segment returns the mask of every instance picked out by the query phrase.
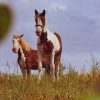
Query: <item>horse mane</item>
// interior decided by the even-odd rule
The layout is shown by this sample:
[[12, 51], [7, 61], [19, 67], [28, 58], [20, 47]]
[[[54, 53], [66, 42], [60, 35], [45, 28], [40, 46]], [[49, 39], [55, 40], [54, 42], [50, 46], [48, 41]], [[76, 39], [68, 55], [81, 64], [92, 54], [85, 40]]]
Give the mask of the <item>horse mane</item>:
[[20, 43], [22, 47], [22, 49], [26, 52], [30, 52], [32, 49], [28, 43], [22, 38], [20, 39]]

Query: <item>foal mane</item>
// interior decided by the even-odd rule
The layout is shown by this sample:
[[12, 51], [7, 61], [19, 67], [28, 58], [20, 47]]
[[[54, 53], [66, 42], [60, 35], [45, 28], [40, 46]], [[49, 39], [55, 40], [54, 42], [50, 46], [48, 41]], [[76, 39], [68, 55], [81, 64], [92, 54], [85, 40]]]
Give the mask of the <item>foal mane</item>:
[[25, 52], [30, 52], [32, 49], [28, 43], [21, 37], [20, 40], [20, 44], [22, 48]]

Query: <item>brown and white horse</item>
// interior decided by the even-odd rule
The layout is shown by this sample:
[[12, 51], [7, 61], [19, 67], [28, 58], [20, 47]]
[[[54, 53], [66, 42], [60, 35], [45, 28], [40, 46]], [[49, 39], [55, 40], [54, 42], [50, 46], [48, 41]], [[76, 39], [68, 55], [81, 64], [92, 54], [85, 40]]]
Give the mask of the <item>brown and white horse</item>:
[[[31, 49], [31, 48], [27, 42], [21, 37], [24, 35], [20, 35], [17, 34], [13, 35], [13, 40], [12, 38], [13, 46], [12, 50], [14, 53], [18, 53], [18, 57], [17, 61], [20, 67], [23, 77], [27, 79], [28, 75], [29, 77], [31, 73], [31, 69], [36, 70], [38, 69], [38, 59], [37, 50], [35, 50]], [[48, 64], [48, 61], [47, 60], [49, 59], [45, 58], [42, 60], [43, 66], [45, 69], [46, 67], [46, 70], [49, 74], [49, 69], [47, 69], [48, 67], [47, 68]]]
[[50, 71], [54, 81], [55, 81], [55, 79], [59, 80], [59, 65], [61, 61], [62, 45], [62, 43], [61, 38], [59, 34], [54, 32], [50, 32], [46, 27], [46, 20], [45, 11], [44, 9], [42, 13], [41, 13], [36, 10], [35, 11], [35, 18], [36, 26], [35, 24], [36, 29], [36, 33], [38, 37], [37, 41], [38, 57], [39, 61], [38, 59], [38, 80], [41, 80], [42, 66], [43, 66], [42, 61], [42, 59], [46, 56], [47, 56], [49, 61], [50, 67]]

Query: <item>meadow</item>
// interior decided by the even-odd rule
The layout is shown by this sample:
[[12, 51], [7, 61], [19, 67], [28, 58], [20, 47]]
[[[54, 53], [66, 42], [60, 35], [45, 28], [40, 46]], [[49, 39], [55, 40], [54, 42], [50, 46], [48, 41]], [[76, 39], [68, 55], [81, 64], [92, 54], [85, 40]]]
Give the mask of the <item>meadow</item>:
[[[37, 84], [37, 77], [36, 75], [32, 75], [30, 79], [26, 80], [22, 79], [22, 75], [11, 74], [10, 71], [11, 65], [10, 67], [7, 63], [8, 69], [8, 73], [9, 74], [0, 72], [0, 100], [100, 100], [100, 63], [96, 62], [95, 58], [93, 61], [91, 65], [91, 70], [88, 72], [85, 71], [87, 70], [83, 68], [83, 70], [79, 72], [74, 68], [71, 65], [67, 66], [67, 70], [64, 74], [62, 73], [61, 73], [59, 82], [53, 82], [51, 78], [46, 75], [44, 75], [40, 83], [41, 84]], [[72, 35], [73, 37], [71, 37], [66, 38], [66, 36], [62, 34], [63, 41], [65, 36], [65, 42], [64, 40], [65, 43], [67, 38], [69, 42], [70, 40], [70, 44], [73, 44], [73, 38], [74, 37], [75, 42], [76, 44], [79, 43], [85, 44], [86, 46], [83, 45], [83, 50], [88, 47], [89, 49], [92, 43], [92, 48], [94, 45], [93, 51], [98, 52], [96, 49], [100, 49], [96, 47], [99, 42], [95, 42], [95, 39], [99, 41], [99, 37], [98, 33], [100, 28], [96, 26], [100, 25], [99, 21], [99, 17], [95, 17], [99, 15], [99, 6], [95, 4], [100, 4], [98, 3], [90, 2], [88, 6], [85, 2], [87, 1], [81, 3], [75, 2], [72, 0], [72, 4], [71, 1], [68, 5], [69, 7], [74, 6], [73, 8], [67, 10], [66, 3], [65, 1], [64, 3], [58, 2], [54, 2], [54, 6], [53, 4], [52, 6], [53, 2], [47, 4], [43, 4], [45, 7], [45, 5], [50, 9], [52, 10], [50, 13], [52, 15], [50, 21], [53, 17], [58, 17], [55, 19], [59, 19], [57, 21], [53, 20], [58, 23], [53, 23], [52, 19], [52, 25], [50, 22], [50, 26], [54, 25], [54, 28], [60, 28], [58, 29], [63, 32], [60, 33], [66, 33], [66, 26], [68, 28], [67, 36], [71, 36]], [[32, 22], [31, 24], [31, 20], [29, 20], [30, 22], [27, 23], [27, 15], [26, 17], [22, 15], [26, 15], [26, 11], [31, 12], [31, 9], [32, 9], [32, 13], [28, 13], [30, 19], [31, 18], [30, 15], [34, 16], [33, 13], [33, 9], [35, 8], [31, 8], [32, 7], [37, 6], [35, 2], [34, 1], [30, 3], [28, 4], [31, 4], [29, 9], [27, 8], [28, 2], [27, 3], [23, 0], [18, 0], [19, 3], [15, 2], [10, 3], [14, 6], [14, 9], [18, 12], [14, 15], [20, 14], [21, 16], [17, 15], [19, 16], [17, 20], [18, 22], [16, 25], [18, 24], [18, 26], [14, 26], [16, 30], [18, 29], [21, 33], [24, 28], [23, 32], [29, 32], [28, 35], [29, 36], [30, 31], [27, 31], [31, 28], [29, 25], [34, 25], [33, 18], [32, 16]], [[12, 25], [13, 19], [13, 14], [9, 7], [4, 5], [0, 5], [0, 15], [0, 43], [7, 35]], [[84, 10], [83, 10], [83, 8], [87, 8], [89, 10]], [[55, 13], [56, 14], [52, 13], [54, 8]], [[91, 35], [90, 33], [95, 33], [95, 37], [93, 34]], [[22, 29], [19, 26], [19, 25], [24, 27]], [[78, 39], [82, 39], [81, 41], [77, 41]], [[88, 8], [93, 8], [90, 11]], [[39, 8], [42, 6], [38, 4]], [[73, 33], [73, 32], [75, 32], [75, 38]], [[63, 28], [59, 27], [59, 25], [63, 27]], [[70, 48], [69, 50], [73, 49], [74, 48]], [[27, 4], [25, 5], [23, 7], [23, 4]], [[57, 11], [62, 11], [58, 13]], [[68, 24], [66, 25], [66, 20]], [[83, 31], [84, 33], [86, 35], [83, 35]], [[7, 49], [9, 46], [3, 50]], [[79, 15], [77, 17], [76, 13], [77, 14]], [[58, 25], [58, 26], [55, 27], [55, 25]], [[82, 36], [79, 35], [82, 33]], [[61, 14], [61, 16], [59, 15], [57, 14]], [[74, 2], [75, 3], [75, 7], [74, 4]], [[64, 19], [67, 18], [67, 20]], [[64, 4], [66, 5], [61, 5]], [[23, 24], [24, 21], [24, 26]], [[39, 25], [38, 23], [37, 26]], [[80, 48], [79, 51], [81, 50]], [[32, 27], [33, 30], [33, 26]], [[96, 31], [95, 30], [96, 27]]]
[[42, 80], [40, 84], [37, 84], [37, 80], [36, 75], [32, 75], [32, 77], [28, 80], [23, 80], [22, 76], [21, 75], [17, 75], [11, 74], [9, 75], [1, 73], [0, 76], [0, 100], [100, 100], [100, 95], [99, 97], [100, 91], [100, 73], [99, 64], [96, 63], [91, 66], [91, 71], [87, 73], [86, 73], [84, 69], [81, 73], [78, 72], [70, 66], [67, 71], [66, 74], [60, 76], [60, 78], [59, 82], [52, 82], [52, 80], [46, 75], [44, 75]]

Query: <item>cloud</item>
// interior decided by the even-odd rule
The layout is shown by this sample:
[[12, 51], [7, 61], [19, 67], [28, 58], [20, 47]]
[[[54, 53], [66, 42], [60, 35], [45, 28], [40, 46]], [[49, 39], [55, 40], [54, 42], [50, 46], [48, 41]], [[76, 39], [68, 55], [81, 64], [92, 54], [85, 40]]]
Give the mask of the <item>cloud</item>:
[[[97, 53], [98, 59], [100, 59], [99, 57], [100, 47], [99, 42], [100, 44], [100, 5], [99, 7], [100, 1], [98, 0], [82, 0], [84, 1], [76, 0], [42, 0], [44, 1], [36, 0], [7, 0], [10, 2], [6, 2], [12, 5], [15, 15], [15, 22], [13, 30], [13, 35], [16, 31], [17, 32], [21, 34], [24, 33], [25, 35], [24, 37], [29, 44], [31, 44], [32, 47], [36, 47], [36, 38], [35, 29], [34, 24], [35, 26], [34, 19], [34, 9], [36, 9], [40, 11], [44, 9], [48, 10], [47, 11], [47, 20], [48, 20], [47, 24], [49, 27], [49, 29], [60, 33], [61, 36], [63, 41], [63, 56], [62, 56], [64, 60], [79, 66], [83, 61], [84, 64], [84, 59], [87, 59], [88, 55], [90, 55], [90, 53]], [[4, 57], [4, 53], [6, 56], [6, 54], [9, 56], [7, 56], [9, 60], [13, 60], [12, 59], [16, 61], [14, 54], [12, 54], [11, 49], [12, 44], [11, 43], [11, 38], [9, 38], [9, 39], [5, 45], [6, 46], [1, 47], [2, 49], [0, 52], [0, 57], [3, 57], [5, 60], [1, 61], [1, 66], [4, 61], [4, 64], [6, 60]], [[9, 57], [10, 54], [12, 57], [13, 58], [9, 59], [10, 55]], [[0, 2], [3, 1], [8, 1], [6, 0], [0, 0]], [[80, 64], [77, 63], [80, 62]], [[81, 56], [76, 56], [79, 55]]]
[[49, 9], [49, 10], [58, 11], [66, 11], [67, 10], [67, 6], [62, 3], [54, 2], [50, 4]]

